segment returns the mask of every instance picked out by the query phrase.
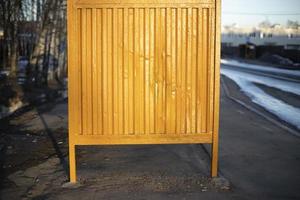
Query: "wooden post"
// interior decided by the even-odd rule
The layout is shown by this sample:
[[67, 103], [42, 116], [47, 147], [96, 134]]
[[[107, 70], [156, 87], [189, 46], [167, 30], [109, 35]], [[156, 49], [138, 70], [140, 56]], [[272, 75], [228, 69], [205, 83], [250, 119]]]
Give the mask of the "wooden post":
[[75, 132], [79, 130], [76, 129], [76, 119], [75, 115], [70, 111], [76, 111], [76, 107], [78, 106], [76, 103], [76, 91], [74, 86], [77, 80], [76, 73], [77, 73], [76, 69], [78, 65], [75, 58], [76, 52], [73, 42], [71, 42], [75, 40], [75, 23], [72, 23], [75, 21], [73, 0], [68, 0], [67, 3], [67, 10], [68, 8], [67, 14], [68, 22], [67, 20], [68, 30], [68, 100], [69, 120], [68, 118], [69, 124], [69, 172], [70, 182], [75, 183], [76, 181], [76, 168], [75, 145], [74, 140]]
[[211, 176], [213, 177], [217, 177], [218, 175], [218, 141], [213, 141], [212, 146], [212, 151], [211, 166]]
[[220, 92], [220, 53], [221, 35], [220, 31], [221, 27], [221, 0], [216, 0], [215, 5], [216, 5], [215, 24], [215, 77], [215, 84], [214, 91], [215, 89], [214, 100], [214, 114], [213, 121], [214, 119], [213, 128], [212, 148], [211, 150], [212, 154], [211, 167], [211, 176], [215, 178], [218, 174], [218, 146], [219, 140], [218, 142], [219, 136], [219, 114]]
[[70, 174], [70, 182], [75, 183], [76, 181], [76, 152], [75, 145], [71, 144], [69, 146], [69, 166], [70, 170], [69, 168]]

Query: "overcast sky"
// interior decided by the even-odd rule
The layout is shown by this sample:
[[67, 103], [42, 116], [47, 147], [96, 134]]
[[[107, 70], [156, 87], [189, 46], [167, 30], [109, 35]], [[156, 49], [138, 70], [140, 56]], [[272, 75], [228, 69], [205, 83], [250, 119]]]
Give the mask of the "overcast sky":
[[258, 24], [258, 23], [267, 19], [272, 23], [276, 23], [285, 24], [288, 19], [293, 20], [298, 20], [300, 23], [300, 0], [222, 0], [222, 24], [225, 25], [236, 23], [240, 26], [253, 26]]

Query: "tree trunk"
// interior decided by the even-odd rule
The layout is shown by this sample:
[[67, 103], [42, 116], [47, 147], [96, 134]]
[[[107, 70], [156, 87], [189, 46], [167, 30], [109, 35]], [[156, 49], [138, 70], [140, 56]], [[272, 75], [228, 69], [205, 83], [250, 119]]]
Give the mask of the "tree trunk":
[[12, 26], [11, 43], [10, 47], [11, 46], [10, 64], [10, 76], [15, 78], [17, 74], [18, 56], [18, 34], [17, 36], [18, 22], [16, 21], [15, 20]]
[[[44, 5], [43, 7], [43, 11], [41, 23], [37, 32], [37, 41], [32, 54], [31, 55], [30, 60], [29, 73], [30, 73], [34, 72], [35, 76], [35, 81], [41, 81], [38, 77], [39, 77], [41, 72], [39, 68], [38, 64], [40, 57], [46, 54], [46, 50], [48, 45], [49, 45], [47, 39], [47, 34], [52, 30], [53, 24], [54, 23], [57, 10], [59, 10], [59, 7], [61, 3], [61, 0], [46, 0]], [[40, 3], [39, 1], [36, 2]], [[38, 7], [40, 7], [39, 4]], [[35, 83], [38, 84], [37, 82]]]

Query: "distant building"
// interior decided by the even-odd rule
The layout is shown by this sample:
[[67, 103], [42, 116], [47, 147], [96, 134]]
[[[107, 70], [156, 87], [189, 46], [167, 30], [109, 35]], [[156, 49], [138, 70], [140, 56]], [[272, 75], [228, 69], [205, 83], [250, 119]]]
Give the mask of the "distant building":
[[291, 49], [300, 50], [300, 27], [297, 29], [289, 29], [281, 27], [282, 26], [278, 24], [276, 24], [271, 27], [267, 28], [243, 28], [231, 27], [223, 28], [222, 33], [222, 45], [226, 46], [237, 47], [240, 45], [248, 43], [252, 43], [257, 46], [283, 46], [287, 49]]
[[[273, 24], [275, 25], [257, 27], [251, 28], [240, 28], [235, 25], [227, 26], [222, 27], [222, 53], [230, 55], [238, 55], [242, 57], [251, 58], [256, 58], [261, 56], [267, 52], [277, 54], [282, 56], [286, 56], [294, 61], [299, 62], [300, 60], [300, 26], [290, 28], [284, 27], [279, 24]], [[251, 56], [243, 55], [248, 52], [251, 52]], [[247, 51], [248, 46], [251, 47], [250, 51]]]

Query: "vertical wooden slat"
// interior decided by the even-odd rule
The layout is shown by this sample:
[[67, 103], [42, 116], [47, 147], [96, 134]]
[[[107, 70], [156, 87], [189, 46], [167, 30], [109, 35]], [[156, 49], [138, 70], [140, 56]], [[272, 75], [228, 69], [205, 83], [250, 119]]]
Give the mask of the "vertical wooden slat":
[[145, 68], [145, 12], [144, 14], [145, 9], [140, 7], [139, 12], [139, 40], [138, 38], [139, 44], [139, 67], [137, 71], [137, 77], [139, 88], [138, 93], [139, 109], [138, 113], [139, 123], [140, 123], [138, 132], [143, 134], [145, 131], [145, 118], [144, 120], [145, 114], [145, 87], [145, 82], [144, 77], [145, 79], [145, 72], [144, 74]]
[[102, 63], [103, 50], [102, 44], [103, 46], [102, 33], [103, 33], [102, 26], [102, 9], [97, 9], [96, 12], [96, 30], [97, 28], [96, 37], [96, 45], [97, 51], [95, 55], [96, 57], [97, 77], [97, 85], [94, 86], [97, 92], [97, 102], [93, 102], [97, 104], [97, 108], [98, 109], [93, 112], [97, 112], [97, 121], [96, 119], [97, 127], [97, 134], [103, 134], [103, 86], [102, 81], [103, 77], [102, 68], [103, 68]]
[[150, 55], [149, 62], [149, 81], [150, 86], [149, 107], [149, 125], [150, 133], [155, 133], [155, 10], [153, 7], [151, 10], [150, 8], [149, 18], [150, 22], [149, 43], [149, 52], [150, 50], [149, 57]]
[[159, 95], [160, 97], [159, 90], [160, 92], [159, 87], [160, 84], [159, 79], [159, 71], [160, 61], [159, 61], [161, 49], [160, 45], [161, 45], [160, 29], [161, 19], [160, 20], [161, 16], [160, 9], [156, 7], [155, 12], [155, 54], [155, 65], [154, 69], [155, 77], [154, 76], [155, 82], [155, 95], [154, 93], [155, 99], [155, 111], [154, 109], [155, 117], [155, 124], [154, 122], [155, 128], [155, 133], [159, 133], [160, 129], [160, 123], [159, 112], [160, 114], [161, 110], [159, 106]]
[[211, 66], [211, 57], [210, 53], [211, 51], [210, 46], [211, 44], [209, 35], [210, 33], [211, 28], [210, 23], [211, 17], [210, 15], [211, 13], [208, 7], [206, 10], [207, 12], [206, 17], [207, 15], [206, 21], [207, 27], [206, 25], [207, 31], [206, 29], [207, 39], [207, 55], [206, 59], [207, 64], [206, 68], [207, 74], [207, 88], [206, 99], [207, 103], [206, 108], [206, 128], [205, 132], [207, 132], [210, 128], [210, 120], [212, 116], [210, 112], [211, 105], [213, 100], [213, 97], [210, 96], [214, 94], [210, 91], [210, 89], [212, 85], [212, 80], [213, 76], [212, 72], [213, 70]]
[[166, 30], [165, 32], [166, 24], [166, 10], [165, 8], [161, 8], [160, 10], [159, 8], [160, 13], [159, 20], [159, 24], [158, 28], [159, 34], [160, 39], [158, 45], [158, 58], [157, 56], [158, 62], [157, 68], [158, 72], [158, 92], [157, 96], [158, 100], [157, 112], [158, 116], [157, 123], [158, 128], [157, 132], [160, 133], [165, 133], [165, 83], [166, 85], [165, 80], [166, 60]]
[[187, 19], [187, 63], [186, 68], [187, 78], [186, 83], [187, 81], [186, 94], [186, 109], [187, 111], [186, 116], [186, 120], [187, 126], [186, 133], [191, 133], [192, 131], [192, 86], [193, 79], [192, 72], [192, 9], [190, 8], [188, 8]]
[[103, 104], [102, 102], [103, 108], [103, 134], [107, 134], [109, 130], [109, 116], [108, 93], [108, 46], [108, 42], [107, 44], [108, 38], [108, 29], [107, 20], [108, 22], [107, 14], [107, 10], [108, 9], [104, 8], [102, 10], [102, 28], [101, 26], [102, 32], [102, 79], [102, 90]]
[[74, 133], [77, 134], [81, 135], [83, 134], [82, 127], [83, 120], [82, 119], [82, 59], [82, 13], [82, 9], [77, 9], [76, 16], [76, 28], [77, 36], [76, 40], [78, 41], [77, 49], [77, 57], [74, 56], [74, 61], [76, 58], [77, 62], [77, 66], [70, 66], [69, 64], [69, 70], [72, 69], [78, 69], [73, 71], [76, 73], [72, 73], [71, 77], [69, 78], [74, 78], [74, 85], [75, 85], [72, 91], [74, 103], [73, 104], [77, 107], [73, 107], [72, 110], [76, 110], [75, 115], [77, 115], [78, 116], [73, 116], [73, 118], [77, 120], [72, 120], [72, 117], [69, 118], [74, 124], [72, 127], [76, 127], [75, 130], [79, 132]]
[[130, 95], [129, 88], [129, 49], [128, 45], [129, 41], [129, 37], [128, 32], [130, 28], [128, 24], [129, 22], [128, 8], [124, 8], [123, 27], [124, 34], [123, 37], [123, 71], [123, 81], [124, 87], [123, 94], [124, 100], [123, 98], [124, 104], [124, 120], [123, 118], [124, 126], [124, 130], [123, 134], [128, 134], [129, 130], [129, 114], [130, 110], [129, 105], [131, 104], [128, 102], [132, 100], [130, 99], [129, 98]]
[[193, 9], [192, 10], [191, 19], [192, 23], [191, 34], [191, 50], [190, 48], [191, 54], [191, 103], [190, 107], [191, 111], [191, 133], [196, 133], [196, 92], [197, 88], [196, 86], [197, 72], [196, 68], [197, 69], [197, 44], [197, 9], [195, 8]]
[[134, 55], [135, 41], [134, 33], [135, 35], [135, 30], [134, 21], [135, 23], [134, 16], [134, 9], [130, 8], [129, 11], [129, 15], [128, 28], [129, 26], [128, 33], [128, 39], [129, 43], [128, 46], [129, 50], [128, 55], [128, 89], [129, 87], [128, 96], [129, 96], [128, 103], [129, 101], [128, 108], [128, 116], [129, 114], [128, 121], [128, 130], [129, 134], [133, 134], [134, 132], [134, 128], [135, 120], [134, 116], [135, 108], [135, 104], [134, 87], [135, 73], [134, 66], [135, 59]]
[[108, 128], [107, 133], [109, 134], [113, 134], [114, 126], [113, 128], [114, 122], [114, 105], [113, 107], [114, 99], [113, 76], [113, 42], [112, 38], [114, 34], [113, 33], [113, 21], [112, 23], [113, 15], [113, 10], [111, 9], [107, 9], [107, 50], [108, 54], [107, 63], [107, 71], [108, 85], [107, 90], [108, 102], [107, 100], [108, 108]]
[[141, 85], [140, 86], [139, 82], [140, 66], [139, 60], [140, 52], [140, 44], [139, 46], [140, 38], [140, 26], [139, 19], [140, 21], [139, 13], [139, 9], [134, 9], [134, 56], [134, 103], [134, 117], [135, 121], [134, 126], [134, 133], [138, 133], [141, 129], [140, 116], [140, 105], [142, 102], [141, 103], [139, 97], [140, 93], [140, 89]]
[[177, 41], [176, 39], [177, 35], [176, 24], [176, 17], [177, 9], [171, 9], [171, 28], [172, 32], [171, 37], [171, 104], [170, 108], [171, 110], [170, 114], [171, 118], [171, 128], [170, 130], [172, 134], [176, 133], [176, 98], [177, 94], [176, 87], [176, 72], [177, 68], [176, 55], [176, 46]]
[[207, 82], [208, 78], [207, 79], [208, 73], [207, 74], [208, 67], [207, 59], [208, 57], [208, 47], [207, 49], [208, 41], [207, 43], [208, 37], [208, 27], [207, 29], [208, 23], [207, 24], [208, 16], [208, 12], [206, 8], [205, 7], [202, 11], [202, 57], [202, 64], [201, 69], [202, 73], [202, 80], [201, 97], [202, 102], [201, 109], [201, 114], [202, 118], [201, 123], [201, 132], [206, 132], [207, 128], [207, 90], [208, 86]]
[[88, 131], [88, 119], [87, 121], [88, 115], [88, 111], [86, 106], [88, 97], [87, 98], [88, 93], [87, 86], [87, 77], [86, 79], [87, 73], [87, 21], [86, 16], [87, 18], [86, 9], [82, 9], [82, 19], [81, 17], [82, 23], [81, 31], [82, 39], [82, 106], [83, 104], [82, 109], [83, 129], [83, 134], [86, 134]]
[[98, 55], [97, 48], [97, 32], [98, 32], [96, 24], [100, 22], [97, 21], [97, 15], [96, 10], [97, 9], [93, 8], [91, 18], [92, 22], [91, 33], [92, 34], [91, 43], [92, 49], [91, 47], [92, 54], [91, 52], [92, 58], [92, 66], [91, 64], [92, 70], [91, 69], [92, 83], [91, 85], [92, 89], [92, 110], [91, 108], [92, 114], [92, 134], [97, 134], [98, 130], [98, 109], [99, 111], [98, 104], [98, 96], [99, 98], [98, 89], [98, 71], [99, 67], [97, 64], [97, 53]]
[[185, 134], [187, 129], [186, 116], [186, 97], [187, 93], [186, 80], [187, 79], [186, 75], [187, 59], [186, 60], [187, 52], [187, 9], [182, 9], [181, 24], [182, 28], [181, 35], [182, 39], [181, 58], [181, 83], [182, 87], [181, 106], [181, 121], [180, 119], [181, 128], [180, 132], [184, 134]]
[[166, 30], [167, 34], [166, 61], [166, 115], [167, 113], [166, 122], [166, 132], [170, 134], [174, 134], [175, 132], [175, 122], [176, 118], [175, 109], [175, 98], [176, 94], [175, 85], [175, 80], [176, 76], [175, 71], [176, 67], [175, 64], [175, 60], [176, 40], [175, 17], [175, 9], [167, 8], [167, 26]]
[[162, 8], [164, 9], [161, 9], [161, 27], [162, 45], [161, 64], [160, 69], [161, 67], [161, 76], [162, 90], [161, 94], [162, 94], [161, 108], [162, 112], [162, 121], [161, 119], [162, 124], [161, 129], [161, 133], [166, 133], [166, 84], [167, 60], [167, 30], [167, 17], [166, 8]]
[[215, 72], [214, 57], [215, 53], [214, 42], [216, 37], [215, 34], [214, 19], [215, 21], [215, 12], [213, 9], [209, 9], [209, 20], [208, 18], [209, 27], [208, 34], [210, 35], [209, 40], [209, 53], [209, 71], [208, 69], [209, 75], [209, 84], [208, 99], [209, 97], [208, 114], [209, 112], [208, 119], [207, 132], [211, 132], [213, 128], [213, 124], [214, 98], [214, 90], [215, 84], [214, 86]]
[[145, 106], [144, 110], [145, 110], [144, 114], [145, 128], [145, 134], [149, 134], [150, 132], [150, 98], [151, 100], [150, 95], [150, 37], [149, 33], [150, 25], [150, 17], [149, 8], [147, 8], [145, 9], [144, 18], [144, 38], [145, 56], [144, 60], [145, 65], [144, 78], [145, 84], [144, 82], [145, 87], [144, 88], [145, 96], [145, 101], [144, 106]]
[[165, 27], [166, 35], [166, 44], [165, 51], [166, 55], [165, 68], [166, 66], [165, 74], [165, 78], [164, 80], [166, 85], [165, 88], [166, 88], [165, 95], [165, 107], [164, 107], [166, 114], [166, 119], [165, 123], [166, 129], [166, 133], [171, 133], [171, 123], [172, 119], [171, 112], [171, 92], [172, 94], [171, 87], [171, 68], [172, 70], [171, 61], [171, 35], [172, 31], [171, 26], [171, 12], [170, 8], [167, 8], [166, 11], [166, 20], [165, 18], [166, 24], [166, 29]]
[[181, 131], [181, 125], [182, 107], [182, 72], [182, 54], [181, 56], [182, 48], [182, 15], [181, 13], [182, 9], [180, 8], [177, 9], [176, 22], [176, 35], [177, 33], [176, 40], [176, 133], [180, 133]]
[[119, 8], [117, 13], [118, 21], [117, 25], [118, 29], [117, 34], [118, 32], [118, 38], [117, 43], [118, 49], [117, 47], [117, 52], [118, 58], [117, 56], [118, 63], [118, 67], [117, 65], [118, 70], [118, 74], [117, 78], [118, 84], [118, 128], [119, 126], [118, 134], [123, 134], [124, 130], [123, 121], [124, 112], [123, 104], [124, 100], [124, 96], [123, 91], [124, 91], [123, 82], [124, 65], [123, 60], [123, 39], [124, 35], [123, 28], [123, 21], [124, 17], [123, 12], [124, 9], [123, 8]]
[[86, 97], [85, 95], [86, 104], [84, 104], [86, 108], [87, 132], [86, 130], [87, 134], [91, 135], [93, 131], [93, 114], [92, 109], [93, 111], [92, 96], [92, 90], [93, 92], [92, 85], [92, 36], [92, 9], [86, 9], [86, 76], [85, 74], [86, 82]]
[[118, 134], [119, 130], [119, 111], [118, 104], [119, 96], [118, 89], [119, 91], [118, 78], [118, 70], [119, 72], [118, 64], [119, 60], [118, 59], [118, 34], [119, 36], [118, 17], [117, 8], [113, 8], [112, 11], [112, 36], [111, 34], [112, 42], [112, 65], [110, 66], [112, 69], [112, 84], [113, 98], [112, 96], [113, 102], [113, 134]]
[[197, 133], [201, 133], [202, 131], [201, 126], [202, 128], [202, 118], [206, 116], [204, 116], [202, 115], [203, 103], [203, 90], [205, 90], [204, 85], [204, 81], [202, 75], [204, 66], [203, 68], [203, 64], [202, 59], [203, 53], [203, 37], [202, 33], [203, 27], [202, 9], [199, 9], [198, 12], [198, 34], [197, 49], [198, 47], [197, 54], [197, 100], [196, 104], [197, 108]]

